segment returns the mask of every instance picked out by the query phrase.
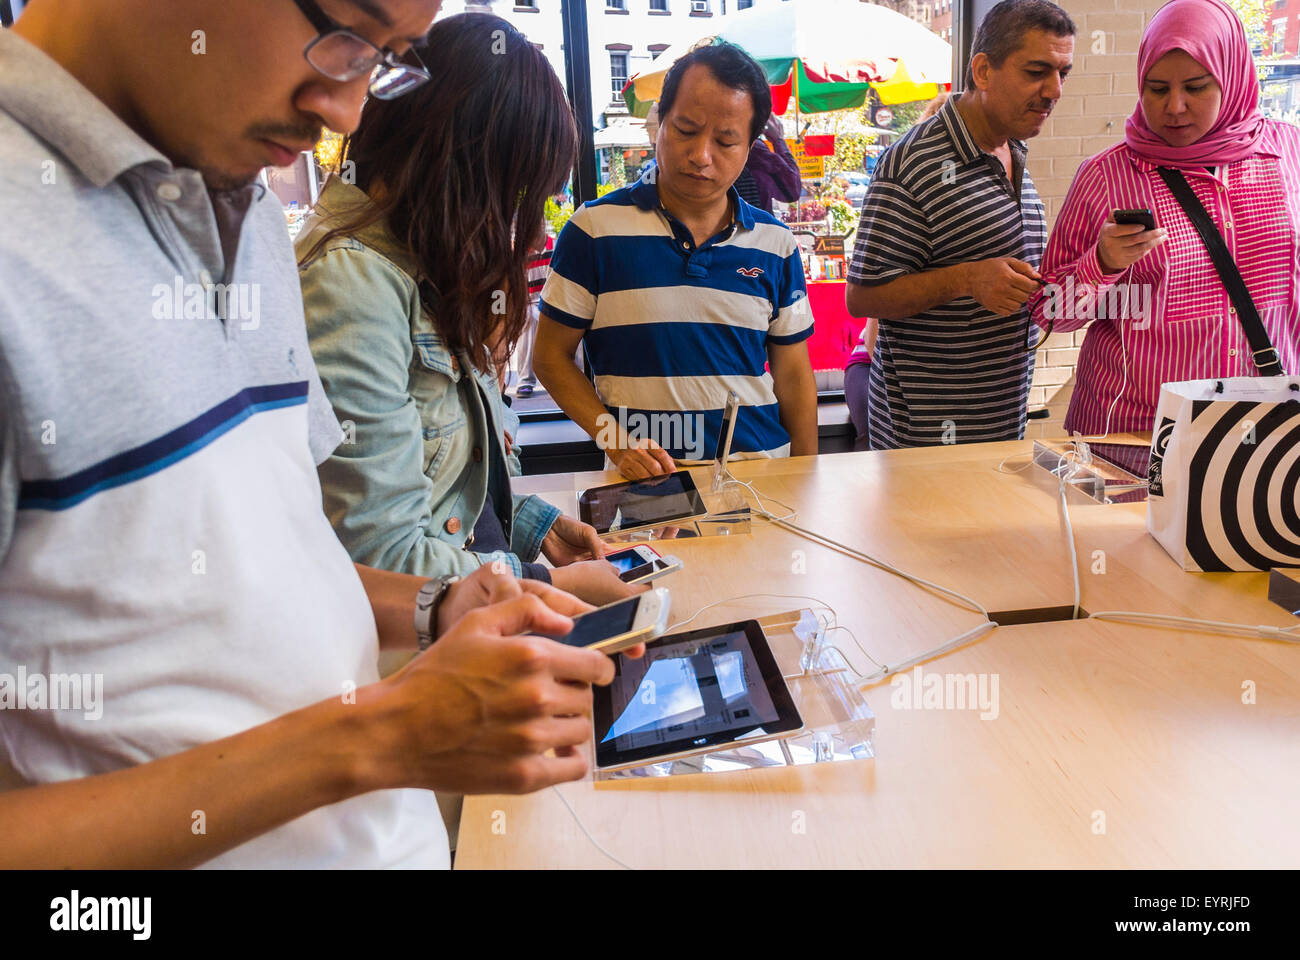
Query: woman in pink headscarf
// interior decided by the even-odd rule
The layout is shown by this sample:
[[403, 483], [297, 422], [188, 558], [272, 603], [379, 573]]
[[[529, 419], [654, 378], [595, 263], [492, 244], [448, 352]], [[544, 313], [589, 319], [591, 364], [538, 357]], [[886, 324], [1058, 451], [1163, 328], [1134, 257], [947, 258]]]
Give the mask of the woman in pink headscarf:
[[[1030, 303], [1034, 319], [1044, 330], [1071, 331], [1092, 323], [1082, 347], [1065, 428], [1088, 435], [1151, 430], [1161, 383], [1202, 378], [1258, 375], [1273, 357], [1254, 354], [1230, 296], [1200, 236], [1159, 169], [1179, 170], [1223, 237], [1286, 373], [1300, 373], [1300, 287], [1297, 237], [1300, 232], [1300, 128], [1263, 117], [1258, 108], [1259, 86], [1242, 23], [1221, 0], [1172, 0], [1153, 17], [1138, 48], [1140, 102], [1128, 122], [1124, 141], [1084, 162], [1077, 173], [1052, 231], [1041, 271], [1046, 284]], [[1150, 210], [1156, 229], [1116, 223], [1115, 211]]]

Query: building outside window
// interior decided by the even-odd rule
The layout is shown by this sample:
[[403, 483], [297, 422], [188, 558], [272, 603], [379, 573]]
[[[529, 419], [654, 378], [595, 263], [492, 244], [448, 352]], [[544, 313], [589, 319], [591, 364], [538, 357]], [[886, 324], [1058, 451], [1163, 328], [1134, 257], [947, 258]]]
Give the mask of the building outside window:
[[649, 9], [653, 11], [659, 11], [668, 12], [668, 0], [650, 0], [649, 5]]
[[612, 97], [616, 99], [621, 96], [621, 92], [628, 79], [628, 51], [610, 51], [611, 83]]

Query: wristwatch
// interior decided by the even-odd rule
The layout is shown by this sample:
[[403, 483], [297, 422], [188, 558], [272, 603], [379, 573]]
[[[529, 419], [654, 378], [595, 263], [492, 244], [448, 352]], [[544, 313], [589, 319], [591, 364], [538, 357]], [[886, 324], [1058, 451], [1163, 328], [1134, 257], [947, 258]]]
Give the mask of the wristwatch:
[[417, 595], [414, 616], [414, 625], [420, 651], [426, 650], [437, 637], [437, 616], [441, 603], [450, 587], [460, 579], [458, 576], [434, 577], [422, 586]]

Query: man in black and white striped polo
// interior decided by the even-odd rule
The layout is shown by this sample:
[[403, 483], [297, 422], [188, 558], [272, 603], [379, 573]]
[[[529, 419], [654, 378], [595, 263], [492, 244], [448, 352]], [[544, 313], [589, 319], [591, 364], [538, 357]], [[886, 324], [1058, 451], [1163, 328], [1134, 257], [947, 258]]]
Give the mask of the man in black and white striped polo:
[[952, 97], [935, 116], [918, 124], [882, 155], [866, 196], [849, 272], [846, 299], [852, 316], [879, 318], [880, 329], [870, 373], [870, 439], [872, 449], [1018, 439], [1024, 436], [1027, 396], [1033, 365], [1030, 318], [1024, 303], [1041, 282], [1037, 269], [1047, 239], [1044, 208], [1026, 168], [1026, 140], [1040, 132], [1071, 68], [1075, 25], [1065, 11], [1047, 0], [1003, 0], [988, 13], [976, 35], [961, 97]]

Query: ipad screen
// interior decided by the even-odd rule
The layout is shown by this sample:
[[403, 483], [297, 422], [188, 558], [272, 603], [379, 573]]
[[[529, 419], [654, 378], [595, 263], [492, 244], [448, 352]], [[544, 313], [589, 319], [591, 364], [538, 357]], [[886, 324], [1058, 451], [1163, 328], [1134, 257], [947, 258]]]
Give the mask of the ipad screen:
[[622, 530], [664, 524], [673, 521], [701, 516], [707, 512], [690, 475], [684, 471], [665, 476], [583, 490], [579, 498], [579, 511], [581, 519], [595, 527], [602, 534]]
[[738, 740], [744, 737], [795, 729], [802, 725], [757, 622], [748, 622], [663, 638], [649, 645], [643, 659], [615, 658], [617, 674], [610, 687], [598, 690], [595, 716], [598, 765], [604, 767]]

